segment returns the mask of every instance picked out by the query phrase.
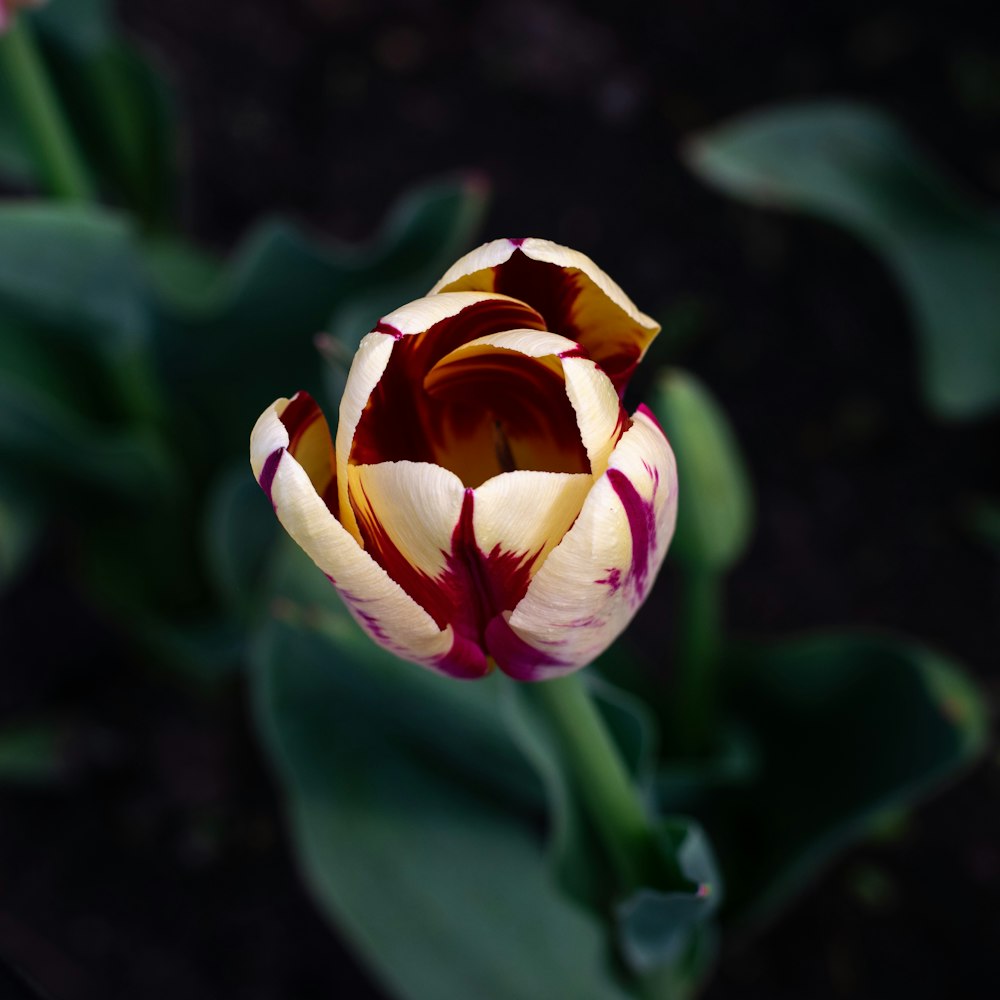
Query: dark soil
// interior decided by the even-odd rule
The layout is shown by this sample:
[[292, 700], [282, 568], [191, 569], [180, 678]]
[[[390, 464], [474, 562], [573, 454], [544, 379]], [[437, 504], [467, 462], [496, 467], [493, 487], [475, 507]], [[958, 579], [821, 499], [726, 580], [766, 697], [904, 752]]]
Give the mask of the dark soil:
[[[264, 212], [285, 211], [319, 232], [355, 239], [371, 233], [390, 201], [418, 179], [462, 169], [484, 172], [496, 193], [483, 237], [540, 235], [583, 249], [614, 275], [647, 312], [696, 317], [697, 336], [679, 360], [707, 381], [730, 415], [753, 472], [759, 509], [755, 543], [730, 585], [731, 622], [740, 635], [775, 636], [815, 627], [880, 626], [918, 636], [964, 662], [994, 696], [1000, 632], [1000, 559], [968, 529], [968, 514], [980, 497], [1000, 497], [996, 420], [945, 426], [928, 417], [917, 392], [915, 344], [904, 304], [880, 262], [849, 237], [820, 223], [751, 211], [704, 189], [683, 167], [676, 152], [684, 136], [738, 112], [796, 98], [849, 95], [892, 110], [974, 193], [1000, 200], [1000, 56], [973, 4], [949, 3], [926, 15], [904, 4], [843, 2], [814, 13], [791, 3], [572, 4], [555, 0], [495, 0], [491, 4], [330, 0], [205, 4], [198, 0], [132, 0], [119, 6], [128, 28], [170, 76], [185, 116], [185, 225], [210, 245], [226, 249]], [[244, 690], [205, 700], [135, 664], [135, 653], [62, 580], [66, 546], [54, 537], [36, 566], [0, 604], [0, 644], [6, 653], [0, 719], [46, 714], [72, 719], [78, 767], [54, 788], [0, 791], [0, 953], [60, 1000], [375, 997], [378, 993], [324, 923], [295, 876], [273, 783], [250, 730]], [[856, 849], [770, 930], [730, 948], [708, 998], [994, 998], [1000, 985], [1000, 768], [990, 759], [960, 785], [919, 810], [900, 839]]]

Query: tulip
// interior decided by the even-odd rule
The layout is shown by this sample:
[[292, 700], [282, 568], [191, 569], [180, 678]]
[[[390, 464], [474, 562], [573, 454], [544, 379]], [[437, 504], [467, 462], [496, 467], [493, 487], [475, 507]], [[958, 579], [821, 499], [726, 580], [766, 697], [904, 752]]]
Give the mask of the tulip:
[[359, 344], [340, 404], [335, 442], [317, 404], [305, 392], [277, 400], [261, 415], [251, 435], [251, 467], [285, 529], [329, 578], [358, 622], [378, 644], [405, 658], [456, 678], [480, 678], [495, 666], [518, 680], [543, 680], [567, 674], [591, 662], [623, 631], [650, 590], [674, 531], [677, 498], [676, 463], [666, 437], [645, 405], [629, 417], [619, 401], [629, 377], [659, 330], [589, 258], [547, 240], [495, 240], [460, 259], [425, 296], [386, 316]]

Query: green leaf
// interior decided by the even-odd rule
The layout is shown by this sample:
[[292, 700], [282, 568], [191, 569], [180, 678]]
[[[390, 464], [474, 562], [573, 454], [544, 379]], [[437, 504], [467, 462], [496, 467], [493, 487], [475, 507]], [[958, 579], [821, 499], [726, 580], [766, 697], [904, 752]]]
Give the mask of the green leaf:
[[[101, 0], [61, 0], [29, 15], [37, 30], [45, 65], [92, 176], [118, 201], [137, 215], [148, 226], [165, 226], [172, 222], [175, 193], [175, 147], [174, 112], [166, 87], [136, 50], [116, 36], [107, 4]], [[40, 183], [29, 145], [7, 82], [0, 73], [0, 170], [24, 184]]]
[[279, 618], [266, 626], [256, 647], [253, 679], [257, 722], [288, 794], [293, 836], [307, 882], [322, 906], [391, 994], [410, 1000], [467, 1000], [488, 983], [491, 995], [508, 997], [557, 996], [617, 1000], [627, 995], [605, 965], [600, 926], [565, 898], [552, 883], [535, 830], [539, 802], [537, 784], [498, 721], [494, 679], [471, 683], [456, 682], [397, 660], [373, 645], [348, 618], [320, 573], [300, 554], [288, 553], [289, 564], [280, 572]]
[[723, 572], [731, 568], [743, 554], [752, 532], [753, 502], [749, 478], [737, 441], [723, 412], [704, 385], [692, 375], [676, 368], [662, 374], [657, 382], [652, 406], [672, 445], [678, 464], [679, 497], [677, 526], [672, 546], [672, 555], [689, 567]]
[[687, 146], [688, 162], [700, 177], [730, 194], [756, 204], [807, 211], [848, 228], [880, 254], [896, 276], [911, 307], [920, 338], [924, 391], [930, 405], [944, 417], [973, 418], [995, 409], [1000, 402], [1000, 226], [996, 214], [967, 199], [888, 116], [861, 105], [826, 102], [759, 112], [695, 137]]
[[70, 48], [52, 55], [53, 74], [67, 113], [79, 137], [84, 154], [100, 184], [150, 228], [169, 228], [174, 221], [176, 186], [174, 107], [166, 86], [134, 48], [117, 39], [84, 56]]
[[711, 846], [702, 829], [695, 823], [673, 819], [664, 823], [661, 830], [665, 851], [677, 859], [681, 874], [699, 888], [695, 891], [663, 891], [648, 887], [642, 887], [616, 906], [623, 952], [631, 968], [644, 975], [663, 966], [676, 966], [686, 959], [695, 943], [695, 937], [721, 903], [721, 880]]
[[379, 241], [393, 247], [392, 253], [384, 262], [380, 280], [351, 288], [334, 310], [329, 325], [330, 332], [353, 354], [362, 338], [385, 314], [414, 299], [422, 297], [455, 260], [468, 250], [470, 243], [479, 230], [488, 204], [489, 184], [480, 175], [470, 175], [459, 181], [437, 182], [415, 190], [400, 200], [387, 219]]
[[733, 916], [761, 918], [805, 885], [811, 875], [852, 841], [867, 834], [874, 821], [890, 810], [907, 806], [971, 763], [984, 749], [988, 731], [985, 707], [974, 685], [951, 662], [920, 646], [887, 637], [848, 634], [824, 636], [737, 651], [730, 665], [729, 708], [755, 735], [761, 760], [757, 780], [718, 796], [706, 819], [723, 862]]
[[246, 618], [259, 607], [264, 574], [277, 532], [277, 521], [267, 499], [245, 464], [240, 464], [218, 478], [209, 495], [205, 517], [204, 536], [208, 567], [220, 597], [232, 611]]
[[15, 461], [19, 481], [28, 475], [51, 482], [68, 481], [136, 495], [164, 489], [170, 475], [168, 458], [150, 423], [157, 404], [157, 391], [148, 356], [149, 324], [144, 284], [135, 261], [130, 226], [119, 217], [100, 209], [27, 202], [0, 206], [0, 454]]
[[149, 337], [149, 322], [141, 291], [144, 283], [135, 258], [131, 227], [125, 219], [103, 209], [41, 202], [0, 203], [0, 303], [18, 315], [73, 341], [83, 341], [108, 359], [120, 358], [121, 352], [133, 351]]
[[[277, 397], [304, 389], [322, 399], [322, 364], [316, 349], [315, 335], [326, 327], [331, 313], [342, 304], [373, 289], [429, 286], [460, 248], [466, 245], [481, 215], [485, 193], [478, 178], [430, 183], [410, 193], [391, 213], [378, 237], [366, 245], [322, 244], [284, 222], [270, 221], [253, 233], [216, 281], [196, 292], [191, 285], [164, 300], [159, 341], [164, 369], [176, 392], [190, 401], [195, 424], [213, 427], [210, 456], [245, 454], [247, 434], [263, 408]], [[240, 379], [231, 378], [238, 363]]]
[[[14, 383], [0, 373], [0, 456], [16, 470], [16, 483], [43, 483], [82, 486], [111, 491], [132, 499], [169, 491], [173, 472], [170, 460], [158, 442], [143, 431], [127, 427], [111, 429], [84, 419], [77, 412], [34, 390]], [[72, 509], [79, 509], [79, 496], [72, 496]]]

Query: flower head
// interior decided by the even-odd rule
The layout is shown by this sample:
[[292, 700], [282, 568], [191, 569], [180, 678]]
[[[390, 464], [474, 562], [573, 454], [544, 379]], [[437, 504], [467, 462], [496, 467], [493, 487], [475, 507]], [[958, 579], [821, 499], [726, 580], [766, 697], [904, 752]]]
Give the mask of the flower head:
[[251, 436], [251, 465], [284, 527], [333, 583], [353, 614], [375, 641], [405, 658], [456, 677], [480, 677], [495, 665], [519, 680], [555, 677], [586, 665], [620, 634], [648, 593], [672, 536], [676, 512], [676, 469], [670, 446], [652, 415], [642, 406], [630, 417], [619, 402], [627, 381], [658, 329], [588, 257], [541, 239], [492, 241], [458, 261], [426, 296], [390, 313], [360, 342], [340, 405], [335, 442], [317, 404], [304, 392], [275, 402], [260, 417]]

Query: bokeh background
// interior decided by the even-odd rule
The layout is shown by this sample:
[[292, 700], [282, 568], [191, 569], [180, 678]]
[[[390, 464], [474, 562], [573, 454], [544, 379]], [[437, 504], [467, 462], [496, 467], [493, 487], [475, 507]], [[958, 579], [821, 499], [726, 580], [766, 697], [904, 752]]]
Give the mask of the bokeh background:
[[[371, 237], [393, 201], [420, 180], [462, 172], [492, 191], [481, 238], [539, 235], [586, 251], [665, 327], [658, 356], [696, 371], [728, 412], [750, 467], [759, 517], [751, 551], [730, 581], [729, 618], [737, 633], [761, 638], [830, 626], [870, 626], [914, 634], [965, 663], [993, 698], [997, 693], [996, 651], [1000, 644], [1000, 554], [975, 527], [982, 502], [1000, 496], [997, 417], [955, 424], [932, 416], [920, 394], [912, 314], [882, 260], [844, 231], [811, 219], [739, 205], [697, 179], [680, 154], [689, 138], [737, 114], [808, 97], [850, 97], [889, 111], [972, 197], [1000, 202], [1000, 39], [980, 4], [954, 2], [925, 10], [903, 3], [576, 3], [548, 0], [477, 3], [287, 0], [283, 3], [122, 0], [117, 12], [132, 37], [168, 78], [182, 113], [182, 225], [208, 246], [226, 252], [263, 213], [283, 212], [318, 234], [356, 242]], [[55, 529], [0, 605], [0, 719], [52, 716], [73, 721], [71, 767], [53, 785], [0, 787], [0, 951], [59, 1000], [108, 997], [260, 998], [379, 997], [368, 976], [330, 931], [297, 879], [272, 780], [252, 732], [242, 683], [206, 694], [149, 665], [66, 575], [73, 553], [65, 535]], [[855, 849], [773, 925], [751, 940], [732, 941], [707, 998], [993, 997], [1000, 980], [1000, 768], [987, 758], [969, 778], [920, 809], [886, 840]]]

